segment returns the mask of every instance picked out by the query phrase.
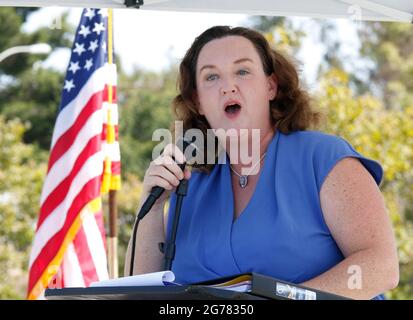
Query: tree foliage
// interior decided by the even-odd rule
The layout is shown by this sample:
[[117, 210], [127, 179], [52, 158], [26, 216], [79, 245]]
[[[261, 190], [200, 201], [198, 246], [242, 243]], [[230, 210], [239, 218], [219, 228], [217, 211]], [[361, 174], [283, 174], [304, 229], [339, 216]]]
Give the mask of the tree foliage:
[[49, 150], [53, 129], [60, 98], [60, 94], [64, 76], [56, 71], [39, 68], [24, 71], [16, 83], [10, 85], [4, 90], [0, 92], [0, 109], [1, 113], [9, 119], [18, 118], [30, 124], [30, 128], [25, 132], [24, 141], [28, 143], [34, 143], [44, 150]]
[[[60, 47], [71, 47], [70, 36], [73, 32], [73, 28], [67, 22], [67, 13], [61, 17], [61, 28], [51, 29], [47, 27], [42, 27], [31, 33], [22, 32], [21, 28], [23, 24], [27, 19], [30, 13], [37, 11], [39, 9], [3, 7], [0, 10], [0, 52], [1, 52], [11, 47], [39, 43], [48, 43], [54, 49]], [[0, 64], [0, 75], [5, 74], [12, 76], [18, 76], [23, 72], [32, 68], [33, 64], [37, 61], [45, 59], [45, 55], [22, 54], [11, 55]]]
[[[28, 143], [35, 143], [45, 150], [49, 149], [52, 134], [53, 126], [60, 100], [60, 95], [63, 79], [62, 74], [52, 70], [43, 68], [37, 63], [46, 56], [23, 53], [19, 53], [8, 57], [0, 63], [0, 112], [8, 119], [18, 118], [30, 124], [29, 129], [25, 132], [24, 141]], [[0, 52], [14, 46], [27, 45], [37, 43], [48, 43], [54, 49], [60, 47], [71, 47], [69, 39], [73, 28], [66, 23], [66, 14], [61, 17], [61, 28], [51, 29], [44, 27], [30, 33], [22, 32], [22, 25], [30, 13], [37, 9], [0, 7]]]
[[128, 173], [132, 173], [142, 178], [152, 158], [152, 151], [154, 146], [160, 142], [152, 142], [152, 134], [157, 129], [164, 128], [169, 129], [172, 117], [171, 106], [171, 102], [173, 98], [177, 93], [176, 88], [176, 78], [177, 72], [175, 68], [169, 69], [158, 74], [142, 70], [136, 70], [130, 75], [121, 74], [118, 89], [119, 93], [120, 133], [120, 140], [122, 160], [123, 172]]
[[23, 143], [22, 138], [26, 128], [22, 122], [16, 119], [7, 121], [0, 114], [0, 222], [0, 298], [20, 298], [24, 297], [27, 279], [26, 273], [28, 262], [28, 254], [34, 234], [34, 223], [39, 207], [39, 197], [43, 180], [46, 170], [44, 154], [31, 145]]
[[291, 20], [284, 17], [276, 17], [259, 16], [251, 18], [251, 27], [261, 32], [267, 39], [276, 49], [289, 54], [293, 56], [297, 53], [300, 48], [302, 41], [306, 34], [302, 28], [294, 26]]
[[390, 23], [370, 22], [363, 24], [363, 28], [359, 30], [360, 37], [362, 45], [361, 52], [363, 56], [368, 58], [374, 63], [369, 71], [369, 89], [378, 91], [381, 98], [387, 108], [403, 109], [413, 105], [413, 25], [406, 23]]

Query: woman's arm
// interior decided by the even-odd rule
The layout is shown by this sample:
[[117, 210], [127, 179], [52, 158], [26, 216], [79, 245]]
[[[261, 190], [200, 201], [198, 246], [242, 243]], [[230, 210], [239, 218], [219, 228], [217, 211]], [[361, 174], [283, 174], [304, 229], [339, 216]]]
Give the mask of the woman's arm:
[[310, 287], [356, 299], [370, 299], [379, 294], [396, 287], [399, 280], [399, 269], [396, 245], [391, 223], [387, 213], [382, 195], [373, 178], [360, 162], [354, 158], [345, 158], [337, 163], [324, 182], [320, 192], [320, 199], [325, 221], [344, 256], [344, 260], [326, 272], [302, 284]]
[[[136, 239], [133, 274], [139, 274], [155, 272], [162, 270], [163, 255], [158, 248], [158, 242], [165, 242], [164, 223], [164, 217], [163, 213], [164, 203], [159, 204], [155, 203], [155, 204], [145, 217], [139, 223]], [[126, 254], [124, 270], [124, 276], [129, 276], [130, 268], [132, 237], [129, 242]], [[141, 201], [141, 205], [145, 202]]]

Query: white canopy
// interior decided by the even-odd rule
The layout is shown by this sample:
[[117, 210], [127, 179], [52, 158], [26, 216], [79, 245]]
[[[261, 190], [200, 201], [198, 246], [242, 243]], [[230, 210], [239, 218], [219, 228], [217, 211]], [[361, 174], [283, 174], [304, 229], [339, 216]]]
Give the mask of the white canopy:
[[413, 23], [413, 0], [371, 0], [367, 1], [363, 0], [0, 0], [0, 6], [26, 6], [31, 7], [35, 6], [42, 7], [48, 6], [83, 7], [126, 8], [126, 4], [139, 6], [143, 10], [155, 10], [201, 12], [230, 13], [238, 13], [252, 15], [281, 16], [303, 16], [321, 18], [343, 18], [359, 20], [396, 21]]

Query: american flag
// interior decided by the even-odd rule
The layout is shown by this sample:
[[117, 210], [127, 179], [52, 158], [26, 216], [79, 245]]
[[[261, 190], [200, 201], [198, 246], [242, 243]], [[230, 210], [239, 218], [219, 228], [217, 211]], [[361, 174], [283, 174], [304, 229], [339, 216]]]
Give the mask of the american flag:
[[75, 38], [63, 88], [61, 101], [53, 133], [47, 173], [41, 194], [40, 212], [30, 258], [29, 269], [28, 299], [43, 298], [46, 287], [87, 287], [91, 282], [108, 279], [105, 233], [101, 200], [101, 195], [107, 191], [120, 189], [120, 155], [117, 137], [118, 117], [116, 101], [116, 67], [113, 62], [112, 11], [107, 9], [85, 9], [82, 14]]

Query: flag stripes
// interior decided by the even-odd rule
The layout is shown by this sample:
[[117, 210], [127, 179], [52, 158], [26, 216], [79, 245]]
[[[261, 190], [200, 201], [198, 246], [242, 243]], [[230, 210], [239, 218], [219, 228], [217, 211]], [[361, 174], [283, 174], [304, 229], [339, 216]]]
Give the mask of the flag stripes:
[[[118, 118], [116, 100], [116, 65], [109, 63], [113, 60], [107, 56], [113, 50], [107, 47], [108, 37], [106, 9], [86, 9], [83, 13], [77, 32], [62, 94], [62, 101], [56, 121], [52, 139], [47, 175], [43, 187], [40, 201], [41, 207], [29, 263], [30, 272], [29, 276], [28, 299], [41, 298], [46, 287], [87, 286], [92, 282], [108, 278], [105, 233], [101, 203], [102, 185], [104, 179], [112, 181], [111, 187], [120, 187], [120, 156], [118, 138]], [[111, 168], [106, 168], [109, 159]]]

